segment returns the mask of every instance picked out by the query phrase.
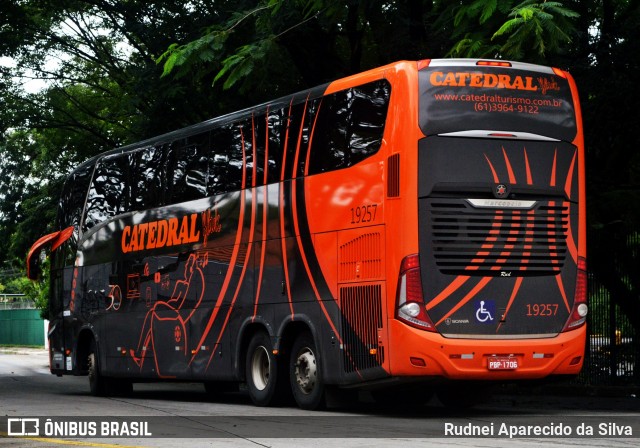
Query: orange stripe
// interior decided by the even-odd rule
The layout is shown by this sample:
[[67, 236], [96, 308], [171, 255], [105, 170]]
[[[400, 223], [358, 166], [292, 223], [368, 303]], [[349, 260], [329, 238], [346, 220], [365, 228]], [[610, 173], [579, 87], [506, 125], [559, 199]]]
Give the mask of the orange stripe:
[[[325, 307], [316, 285], [309, 267], [308, 263], [302, 244], [300, 236], [296, 234], [296, 237], [301, 257], [310, 282], [315, 295], [318, 302], [332, 330], [336, 336], [340, 344], [343, 343], [339, 334]], [[293, 220], [295, 221], [297, 228], [297, 221]]]
[[251, 320], [254, 321], [257, 314], [257, 309], [260, 296], [266, 253], [266, 248], [268, 220], [268, 172], [269, 150], [269, 108], [267, 108], [266, 115], [265, 149], [264, 164], [264, 174], [263, 183], [264, 195], [262, 204], [263, 210], [263, 217], [261, 253], [258, 281], [254, 306], [254, 312]]
[[553, 161], [551, 177], [550, 182], [550, 186], [555, 186], [556, 184], [556, 167], [557, 151], [557, 147], [554, 153], [554, 157]]
[[516, 183], [516, 179], [511, 165], [508, 157], [504, 148], [503, 146], [502, 149], [508, 173], [510, 183], [514, 184]]
[[556, 275], [556, 280], [561, 294], [568, 312], [572, 311], [571, 310], [570, 306], [569, 306], [565, 291], [561, 277], [561, 274], [557, 274], [559, 275]]
[[499, 179], [495, 170], [491, 162], [485, 152], [484, 156], [488, 163], [492, 173], [493, 177], [495, 183], [499, 183]]
[[526, 170], [527, 182], [528, 186], [533, 184], [532, 180], [532, 176], [529, 162], [527, 152], [525, 147], [524, 149], [524, 153]]
[[243, 160], [242, 167], [242, 189], [244, 190], [246, 187], [246, 153], [245, 148], [244, 133], [242, 127], [240, 127], [240, 131], [242, 150], [242, 156]]
[[571, 186], [573, 173], [577, 155], [577, 150], [574, 154], [569, 170], [566, 181], [565, 186], [565, 191], [567, 198], [571, 199]]
[[[515, 223], [515, 216], [520, 217], [520, 211], [514, 211], [512, 218], [514, 221], [513, 225], [508, 235], [516, 235], [516, 237], [507, 236], [507, 241], [504, 246], [504, 247], [499, 256], [500, 257], [507, 257], [511, 254], [512, 250], [515, 246], [515, 244], [508, 244], [509, 242], [513, 242], [517, 241], [517, 236], [519, 233], [520, 223]], [[507, 258], [498, 258], [496, 261], [496, 265], [492, 266], [490, 270], [500, 270], [501, 268], [500, 263], [505, 263], [507, 260]]]
[[267, 107], [265, 118], [265, 148], [264, 165], [263, 184], [268, 186], [268, 177], [269, 145], [269, 107]]
[[452, 282], [441, 292], [433, 299], [427, 304], [426, 309], [429, 310], [436, 306], [444, 300], [450, 296], [462, 286], [470, 277], [468, 276], [462, 276], [460, 275]]
[[252, 187], [256, 186], [257, 165], [256, 150], [256, 144], [255, 127], [254, 116], [252, 113], [252, 166], [253, 164], [252, 171]]
[[[571, 222], [569, 222], [568, 226], [567, 243], [567, 247], [574, 263], [577, 263], [577, 248], [572, 232]], [[571, 207], [571, 203], [568, 203], [568, 214], [570, 218], [571, 213], [570, 211]]]
[[153, 335], [153, 321], [150, 328], [151, 332], [151, 343], [154, 348], [153, 350], [154, 352], [154, 362], [156, 366], [156, 370], [158, 378], [165, 379], [177, 378], [175, 377], [177, 376], [172, 376], [164, 375], [160, 374], [161, 370], [159, 365], [158, 362], [158, 356], [155, 356], [155, 348], [156, 346]]
[[492, 277], [483, 277], [479, 282], [460, 302], [438, 321], [435, 325], [437, 326], [439, 325], [463, 306], [470, 300], [488, 284], [492, 279]]
[[281, 175], [279, 189], [279, 204], [280, 226], [280, 234], [281, 248], [283, 260], [283, 265], [285, 277], [286, 292], [292, 318], [293, 320], [294, 312], [291, 294], [290, 282], [285, 235], [285, 212], [284, 185], [286, 170], [286, 165], [288, 146], [289, 128], [291, 112], [293, 100], [293, 97], [288, 110], [287, 125], [287, 129], [285, 133], [285, 139], [283, 153]]
[[313, 138], [316, 126], [317, 120], [318, 119], [323, 99], [321, 99], [319, 103], [318, 108], [315, 115], [314, 120], [311, 131], [308, 146], [307, 153], [305, 162], [305, 166], [304, 175], [307, 176], [308, 174], [309, 164]]
[[[476, 257], [483, 256], [485, 258], [475, 258], [470, 261], [473, 263], [482, 263], [486, 261], [486, 257], [490, 254], [488, 251], [482, 249], [492, 249], [496, 244], [486, 244], [490, 242], [492, 243], [497, 241], [498, 236], [490, 236], [485, 239], [485, 243], [481, 247], [481, 251], [477, 252]], [[489, 233], [489, 235], [499, 235], [502, 224], [504, 210], [496, 210], [495, 215], [495, 219], [492, 224], [492, 228]], [[473, 271], [478, 270], [481, 266], [467, 266], [465, 270]]]
[[[523, 277], [518, 277], [516, 280], [511, 296], [507, 305], [503, 319], [500, 319], [506, 321], [506, 317], [508, 314], [521, 285], [523, 280]], [[499, 322], [499, 324], [496, 330], [496, 334], [499, 331], [501, 326], [502, 326], [502, 322]]]

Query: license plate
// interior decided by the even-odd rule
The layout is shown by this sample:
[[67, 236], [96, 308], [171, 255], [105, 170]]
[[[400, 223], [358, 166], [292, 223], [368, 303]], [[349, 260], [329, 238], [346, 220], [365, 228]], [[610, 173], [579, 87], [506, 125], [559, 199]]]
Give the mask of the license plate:
[[514, 357], [489, 357], [488, 360], [488, 370], [515, 370], [519, 367], [518, 363], [518, 359]]

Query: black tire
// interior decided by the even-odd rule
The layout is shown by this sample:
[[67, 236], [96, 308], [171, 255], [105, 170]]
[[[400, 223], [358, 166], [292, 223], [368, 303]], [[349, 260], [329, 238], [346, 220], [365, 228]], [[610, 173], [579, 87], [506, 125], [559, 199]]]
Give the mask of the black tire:
[[95, 342], [92, 342], [90, 346], [88, 358], [87, 362], [90, 391], [92, 395], [104, 397], [108, 395], [110, 390], [108, 378], [102, 376], [99, 362], [99, 358]]
[[266, 332], [258, 332], [252, 338], [247, 348], [245, 365], [246, 379], [249, 395], [256, 406], [273, 406], [279, 404], [282, 400], [284, 391], [282, 384], [286, 384], [286, 379], [279, 377], [283, 376], [278, 365], [278, 360], [273, 353], [273, 346], [270, 338]]
[[313, 338], [310, 333], [304, 332], [299, 335], [295, 341], [291, 350], [291, 354], [289, 366], [289, 374], [291, 389], [295, 400], [300, 408], [308, 410], [316, 410], [325, 406], [325, 388], [321, 366], [321, 360]]

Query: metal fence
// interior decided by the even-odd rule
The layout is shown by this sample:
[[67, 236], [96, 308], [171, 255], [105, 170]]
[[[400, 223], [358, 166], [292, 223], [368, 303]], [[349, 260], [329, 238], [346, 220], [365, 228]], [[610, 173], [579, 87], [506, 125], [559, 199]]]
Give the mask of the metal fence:
[[6, 294], [0, 293], [0, 310], [23, 309], [36, 309], [35, 302], [31, 300], [25, 300], [25, 294]]
[[595, 386], [640, 386], [640, 368], [637, 363], [640, 358], [640, 339], [637, 328], [633, 327], [627, 317], [622, 312], [619, 306], [615, 305], [608, 290], [601, 285], [591, 273], [589, 279], [589, 299], [588, 334], [585, 364], [582, 372], [578, 379], [578, 383]]

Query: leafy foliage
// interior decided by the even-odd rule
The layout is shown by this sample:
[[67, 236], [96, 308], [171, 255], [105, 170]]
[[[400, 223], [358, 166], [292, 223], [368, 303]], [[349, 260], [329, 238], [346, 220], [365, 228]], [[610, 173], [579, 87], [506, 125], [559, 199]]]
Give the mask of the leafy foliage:
[[459, 38], [448, 54], [457, 57], [491, 57], [544, 63], [547, 53], [558, 53], [565, 50], [567, 44], [571, 43], [571, 35], [576, 31], [573, 22], [580, 14], [558, 2], [527, 0], [515, 5], [513, 0], [475, 0], [469, 3], [458, 4], [449, 8], [454, 16], [454, 38]]

